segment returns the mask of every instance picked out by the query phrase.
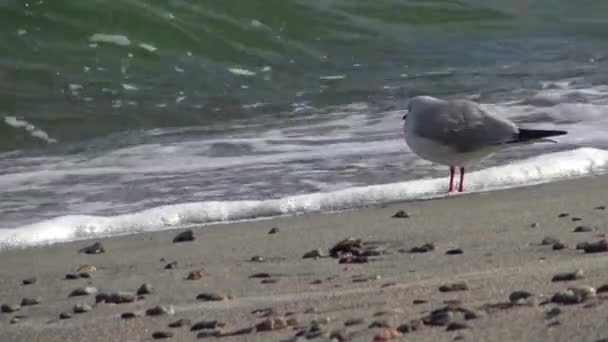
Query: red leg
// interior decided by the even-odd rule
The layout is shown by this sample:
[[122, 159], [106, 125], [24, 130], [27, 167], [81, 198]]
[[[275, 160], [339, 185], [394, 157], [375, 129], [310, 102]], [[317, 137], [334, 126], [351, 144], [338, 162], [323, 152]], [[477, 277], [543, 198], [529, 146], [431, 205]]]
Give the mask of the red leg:
[[461, 192], [463, 192], [464, 186], [464, 177], [465, 171], [464, 167], [461, 167], [460, 170], [460, 182], [458, 191]]
[[453, 190], [453, 183], [455, 171], [455, 167], [454, 166], [450, 166], [450, 174], [449, 187], [449, 191], [447, 192], [452, 192]]

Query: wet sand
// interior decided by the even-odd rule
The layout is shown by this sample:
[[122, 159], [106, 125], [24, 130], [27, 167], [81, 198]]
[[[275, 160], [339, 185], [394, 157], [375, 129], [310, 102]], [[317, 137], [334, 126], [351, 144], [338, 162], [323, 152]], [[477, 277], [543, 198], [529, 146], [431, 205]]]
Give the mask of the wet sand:
[[[608, 252], [586, 253], [576, 244], [603, 240], [608, 229], [608, 196], [608, 175], [535, 186], [424, 201], [401, 203], [330, 214], [315, 214], [193, 228], [195, 241], [173, 242], [178, 230], [76, 242], [0, 252], [0, 301], [9, 312], [26, 297], [41, 301], [10, 313], [0, 313], [0, 341], [149, 341], [168, 333], [168, 340], [275, 341], [316, 340], [369, 341], [392, 337], [396, 340], [437, 341], [597, 341], [608, 336], [608, 293], [598, 289], [608, 282]], [[328, 257], [331, 248], [348, 237], [361, 240]], [[98, 254], [79, 253], [79, 249], [100, 241], [105, 251]], [[145, 311], [162, 304], [169, 313], [151, 316]], [[103, 297], [119, 291], [127, 303], [107, 303], [117, 300]], [[153, 287], [151, 294], [135, 294], [144, 282]], [[568, 305], [553, 295], [574, 286], [575, 291], [563, 295]], [[553, 281], [554, 275], [579, 271], [583, 273], [562, 276], [571, 280]], [[75, 304], [88, 304], [84, 313], [74, 313]], [[510, 295], [519, 289], [521, 299], [510, 302]], [[92, 294], [69, 296], [76, 288]], [[391, 217], [400, 210], [406, 211], [408, 218]], [[36, 277], [34, 284], [22, 285], [24, 279]], [[564, 246], [548, 240], [540, 244], [547, 236], [560, 241]], [[185, 318], [179, 328], [168, 325]], [[122, 313], [133, 313], [134, 318], [121, 318]], [[279, 228], [275, 234], [268, 234], [272, 227]], [[302, 258], [309, 253], [319, 258]], [[62, 312], [72, 317], [59, 319]], [[175, 261], [172, 269], [165, 267]]]

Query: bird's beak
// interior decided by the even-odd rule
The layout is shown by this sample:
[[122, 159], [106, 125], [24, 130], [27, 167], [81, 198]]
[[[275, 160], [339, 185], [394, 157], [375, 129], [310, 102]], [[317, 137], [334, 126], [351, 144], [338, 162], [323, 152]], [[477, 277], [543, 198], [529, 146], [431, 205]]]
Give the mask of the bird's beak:
[[408, 115], [408, 113], [405, 113], [402, 118], [402, 120], [406, 120], [406, 119]]

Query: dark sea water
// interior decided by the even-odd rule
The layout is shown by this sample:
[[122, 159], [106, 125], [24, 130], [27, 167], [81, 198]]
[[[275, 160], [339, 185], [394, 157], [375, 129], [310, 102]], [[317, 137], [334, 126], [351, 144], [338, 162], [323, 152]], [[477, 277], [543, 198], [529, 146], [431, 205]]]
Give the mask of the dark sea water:
[[[403, 141], [401, 115], [408, 97], [422, 94], [448, 98], [465, 97], [481, 102], [486, 109], [530, 127], [567, 129], [571, 133], [556, 144], [531, 146], [501, 153], [478, 167], [482, 169], [552, 152], [588, 147], [603, 151], [608, 142], [608, 39], [608, 2], [556, 0], [519, 1], [477, 0], [448, 1], [424, 0], [263, 0], [231, 1], [153, 0], [27, 1], [7, 0], [0, 4], [0, 211], [0, 243], [20, 244], [10, 231], [44, 226], [44, 234], [62, 236], [57, 241], [106, 233], [138, 231], [214, 220], [189, 216], [171, 206], [188, 203], [202, 205], [196, 215], [211, 215], [210, 205], [240, 206], [270, 199], [280, 200], [290, 196], [346, 190], [359, 187], [443, 177], [445, 169], [414, 157]], [[140, 215], [121, 225], [98, 221], [133, 213]], [[256, 215], [219, 215], [219, 220], [274, 215], [273, 210]], [[140, 213], [153, 209], [155, 219]]]

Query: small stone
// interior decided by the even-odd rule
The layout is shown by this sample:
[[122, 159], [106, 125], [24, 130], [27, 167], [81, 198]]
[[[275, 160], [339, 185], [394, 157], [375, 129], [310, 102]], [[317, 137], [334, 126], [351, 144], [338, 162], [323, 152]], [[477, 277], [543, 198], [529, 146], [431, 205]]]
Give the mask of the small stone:
[[541, 241], [541, 245], [553, 245], [560, 242], [560, 240], [556, 238], [550, 237], [546, 237]]
[[78, 303], [80, 304], [75, 304], [73, 308], [73, 312], [77, 314], [85, 313], [90, 311], [93, 309], [87, 304], [82, 304]]
[[392, 287], [392, 286], [396, 286], [398, 284], [395, 282], [387, 282], [389, 283], [385, 283], [381, 285], [381, 288]]
[[424, 328], [424, 321], [421, 319], [415, 319], [410, 321], [410, 326], [412, 329], [412, 331], [418, 331]]
[[65, 279], [71, 280], [78, 279], [81, 277], [79, 276], [81, 275], [77, 274], [70, 273], [65, 275]]
[[171, 332], [167, 331], [157, 331], [153, 333], [152, 336], [155, 339], [164, 339], [173, 337], [175, 335]]
[[172, 328], [176, 328], [180, 327], [189, 326], [192, 324], [190, 319], [179, 319], [179, 320], [169, 323], [168, 326]]
[[425, 253], [431, 251], [432, 251], [435, 249], [435, 245], [432, 243], [426, 243], [422, 245], [414, 247], [409, 251], [412, 253]]
[[264, 279], [260, 282], [263, 284], [274, 284], [279, 282], [279, 279], [275, 278], [266, 278], [268, 279]]
[[446, 255], [452, 255], [463, 254], [463, 250], [459, 248], [455, 248], [457, 249], [451, 249], [447, 251], [446, 250]]
[[192, 230], [188, 229], [188, 230], [181, 232], [174, 237], [173, 242], [175, 243], [188, 242], [193, 241], [196, 239]]
[[98, 293], [95, 297], [96, 303], [105, 302], [107, 302], [109, 297], [111, 297], [106, 293], [105, 293], [101, 292], [103, 293]]
[[258, 317], [268, 317], [272, 315], [276, 315], [276, 310], [273, 308], [261, 308], [263, 309], [258, 309], [254, 310], [251, 312], [252, 314], [257, 316]]
[[12, 313], [20, 310], [20, 305], [14, 304], [11, 305], [7, 304], [4, 304], [0, 305], [0, 312], [5, 313]]
[[583, 285], [579, 285], [581, 286], [577, 286], [571, 287], [568, 289], [577, 295], [583, 296], [583, 300], [586, 300], [596, 296], [596, 290], [594, 287]]
[[371, 322], [368, 326], [368, 328], [388, 328], [393, 326], [386, 320], [378, 320]]
[[428, 300], [418, 299], [414, 299], [413, 302], [414, 306], [415, 305], [423, 304], [428, 302]]
[[323, 280], [319, 279], [315, 279], [317, 280], [314, 280], [310, 283], [313, 285], [318, 285], [323, 283]]
[[136, 300], [136, 296], [132, 293], [123, 291], [119, 291], [119, 292], [112, 293], [104, 300], [108, 303], [113, 303], [117, 304], [130, 303], [135, 301]]
[[565, 291], [561, 291], [554, 294], [551, 299], [551, 302], [561, 304], [575, 304], [582, 303], [584, 300], [583, 296], [580, 293], [578, 294], [571, 290], [567, 290]]
[[459, 283], [446, 284], [439, 287], [439, 291], [442, 292], [448, 292], [461, 291], [468, 290], [468, 286], [467, 284], [463, 282], [459, 282]]
[[254, 256], [252, 257], [251, 257], [250, 261], [253, 262], [265, 262], [265, 259], [261, 256]]
[[530, 226], [531, 228], [535, 228], [539, 227], [539, 224], [535, 222], [533, 223], [531, 223]]
[[167, 315], [172, 315], [176, 312], [175, 311], [172, 305], [166, 306], [159, 306], [161, 305], [153, 307], [147, 310], [146, 311], [146, 315], [150, 316]]
[[433, 313], [424, 320], [425, 324], [436, 326], [444, 326], [451, 322], [453, 319], [454, 321], [454, 315], [453, 311], [449, 310], [435, 310]]
[[98, 269], [93, 265], [86, 264], [78, 267], [77, 272], [78, 273], [91, 273], [96, 271]]
[[193, 331], [201, 330], [206, 329], [215, 329], [220, 328], [225, 326], [225, 324], [220, 322], [216, 320], [211, 320], [213, 321], [201, 321], [196, 323], [192, 325], [190, 330]]
[[40, 304], [41, 300], [41, 298], [39, 297], [24, 297], [21, 302], [21, 306], [27, 306], [36, 305]]
[[277, 227], [272, 227], [268, 232], [268, 234], [275, 234], [279, 232], [279, 228]]
[[567, 247], [564, 243], [557, 241], [559, 242], [554, 243], [552, 247], [553, 250], [561, 250], [567, 248]]
[[123, 319], [132, 319], [137, 317], [138, 315], [136, 313], [132, 312], [123, 312], [120, 317]]
[[365, 323], [365, 320], [362, 318], [351, 318], [353, 319], [349, 319], [344, 322], [344, 325], [348, 327], [349, 326], [359, 325]]
[[397, 328], [398, 331], [403, 334], [411, 332], [413, 330], [410, 324], [406, 323], [399, 325]]
[[339, 330], [335, 330], [330, 333], [329, 338], [331, 342], [345, 342], [350, 340], [348, 336], [346, 331], [343, 329], [337, 329]]
[[103, 246], [100, 242], [95, 242], [94, 244], [84, 247], [79, 250], [79, 252], [87, 254], [98, 254], [106, 252]]
[[30, 285], [36, 283], [37, 279], [36, 277], [29, 277], [31, 278], [27, 278], [23, 280], [22, 279], [22, 284], [25, 285]]
[[447, 331], [452, 331], [456, 330], [469, 329], [470, 327], [470, 326], [463, 322], [450, 322], [446, 328]]
[[606, 206], [605, 205], [601, 205], [594, 208], [596, 210], [605, 210], [606, 208]]
[[80, 296], [84, 296], [94, 294], [96, 294], [98, 291], [96, 287], [84, 287], [82, 288], [77, 288], [70, 293], [69, 296], [69, 297]]
[[509, 297], [511, 303], [518, 304], [522, 303], [522, 302], [527, 300], [532, 297], [533, 297], [533, 294], [529, 292], [521, 290], [517, 290], [512, 292]]
[[61, 312], [59, 315], [59, 319], [68, 319], [72, 318], [72, 315], [69, 313], [65, 312]]
[[19, 317], [14, 317], [10, 320], [10, 324], [15, 324], [20, 322], [21, 320], [21, 318]]
[[361, 239], [348, 238], [341, 241], [332, 247], [329, 252], [330, 256], [336, 258], [340, 258], [343, 254], [355, 255], [359, 255], [363, 246]]
[[368, 263], [369, 260], [368, 257], [362, 256], [346, 256], [339, 259], [339, 264], [353, 264]]
[[198, 300], [205, 301], [222, 301], [226, 299], [225, 297], [216, 293], [202, 293], [198, 295], [197, 295], [196, 299]]
[[381, 341], [385, 341], [397, 339], [402, 335], [397, 329], [393, 328], [385, 328], [379, 332], [375, 335], [373, 341], [377, 342]]
[[256, 273], [252, 275], [251, 275], [248, 277], [254, 279], [257, 278], [270, 278], [271, 276], [271, 274], [263, 272], [259, 273]]
[[560, 273], [553, 276], [552, 281], [552, 282], [567, 281], [572, 281], [576, 280], [581, 279], [585, 276], [584, 275], [583, 271], [579, 269], [578, 271], [572, 272]]
[[241, 328], [236, 330], [225, 332], [224, 331], [221, 335], [222, 337], [231, 336], [236, 336], [248, 334], [253, 333], [251, 332], [255, 331], [255, 327], [244, 327], [246, 328]]
[[214, 330], [208, 330], [200, 332], [197, 334], [197, 338], [203, 338], [214, 337], [218, 337], [222, 336], [223, 333], [222, 330], [218, 329]]
[[192, 271], [187, 275], [186, 279], [189, 280], [198, 280], [202, 278], [203, 276], [203, 275], [202, 271], [198, 270], [196, 271]]
[[591, 227], [584, 225], [580, 225], [582, 226], [578, 226], [572, 231], [577, 232], [591, 232], [593, 229]]
[[608, 284], [604, 284], [600, 286], [599, 286], [596, 291], [596, 293], [599, 293], [608, 292]]
[[275, 318], [271, 318], [267, 319], [256, 325], [256, 330], [259, 331], [266, 331], [279, 330], [287, 327], [287, 323], [285, 319], [281, 317], [273, 317]]
[[138, 289], [136, 293], [138, 295], [147, 295], [152, 294], [154, 290], [151, 284], [147, 283], [143, 283]]
[[548, 319], [552, 319], [560, 314], [561, 314], [561, 309], [558, 307], [554, 307], [546, 312], [545, 313], [545, 318]]
[[407, 213], [403, 210], [399, 210], [399, 211], [395, 213], [392, 217], [395, 218], [408, 218], [410, 217], [408, 213]]
[[305, 253], [302, 257], [303, 259], [314, 258], [319, 258], [323, 257], [323, 253], [321, 249], [316, 249]]
[[178, 264], [177, 261], [172, 261], [174, 262], [171, 262], [165, 265], [164, 269], [173, 269], [177, 268]]
[[569, 213], [561, 213], [557, 216], [560, 218], [568, 217], [569, 215]]
[[286, 320], [287, 325], [290, 326], [295, 326], [299, 324], [298, 320], [294, 317], [291, 317]]
[[578, 217], [572, 217], [571, 220], [573, 222], [582, 221], [582, 218]]
[[79, 273], [78, 276], [81, 278], [91, 278], [91, 274], [87, 272], [81, 272], [83, 273]]

